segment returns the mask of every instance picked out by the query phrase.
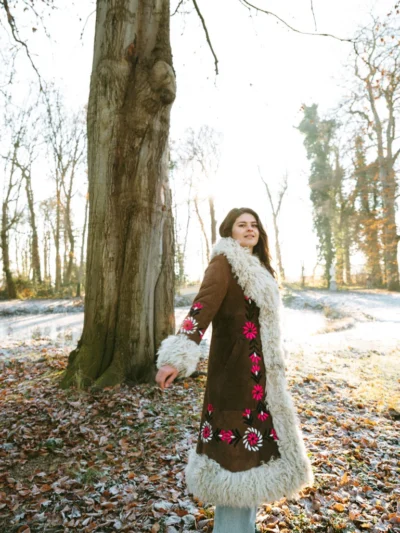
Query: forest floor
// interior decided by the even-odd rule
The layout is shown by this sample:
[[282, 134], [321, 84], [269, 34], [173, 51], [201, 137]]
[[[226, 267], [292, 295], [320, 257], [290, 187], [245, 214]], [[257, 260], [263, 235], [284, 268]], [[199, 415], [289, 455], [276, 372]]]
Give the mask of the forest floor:
[[[163, 533], [212, 531], [213, 507], [190, 497], [185, 490], [184, 469], [188, 450], [195, 445], [206, 375], [179, 380], [163, 392], [154, 385], [125, 386], [94, 393], [60, 390], [58, 381], [66, 365], [69, 347], [64, 338], [53, 338], [37, 335], [23, 340], [9, 335], [0, 348], [0, 533], [59, 532], [140, 532]], [[287, 372], [289, 384], [299, 415], [306, 444], [313, 464], [315, 485], [303, 491], [299, 500], [283, 499], [259, 508], [257, 523], [260, 531], [294, 533], [379, 532], [400, 532], [399, 412], [400, 408], [399, 322], [400, 298], [370, 293], [333, 297], [325, 291], [290, 291], [286, 296], [285, 323], [291, 332], [286, 341], [291, 354]], [[199, 370], [206, 374], [208, 362], [202, 361]], [[178, 322], [187, 309], [177, 309]], [[376, 337], [383, 330], [384, 337]]]

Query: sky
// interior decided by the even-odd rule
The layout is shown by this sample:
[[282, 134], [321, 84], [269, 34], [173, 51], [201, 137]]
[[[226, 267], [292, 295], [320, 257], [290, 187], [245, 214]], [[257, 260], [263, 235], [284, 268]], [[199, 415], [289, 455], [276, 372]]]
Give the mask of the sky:
[[[259, 172], [265, 177], [275, 195], [282, 176], [287, 172], [289, 185], [280, 216], [281, 247], [286, 274], [289, 279], [299, 279], [303, 261], [307, 275], [311, 273], [317, 261], [316, 245], [317, 241], [312, 225], [312, 212], [308, 184], [309, 163], [306, 158], [302, 135], [295, 129], [301, 119], [301, 105], [317, 103], [322, 115], [337, 106], [342, 93], [344, 66], [352, 45], [330, 38], [301, 35], [290, 30], [270, 16], [248, 11], [236, 0], [202, 0], [199, 4], [205, 18], [211, 40], [219, 61], [219, 75], [215, 74], [213, 58], [209, 49], [199, 20], [190, 2], [186, 2], [185, 15], [176, 14], [171, 20], [171, 36], [174, 66], [177, 78], [177, 97], [171, 112], [171, 138], [179, 143], [188, 127], [196, 129], [207, 124], [222, 134], [222, 156], [213, 187], [218, 223], [232, 207], [250, 206], [259, 213], [271, 240], [273, 261], [275, 257], [271, 210]], [[40, 71], [46, 79], [54, 79], [62, 88], [67, 104], [74, 108], [85, 106], [88, 98], [95, 24], [94, 1], [81, 0], [51, 12], [46, 23], [51, 39], [40, 28], [34, 33], [27, 25], [21, 33], [29, 38], [29, 44]], [[351, 0], [313, 0], [318, 32], [331, 33], [340, 37], [352, 37], [358, 26], [369, 23], [371, 12], [384, 15], [393, 7], [395, 1]], [[304, 31], [314, 31], [314, 22], [309, 0], [289, 0], [285, 2], [258, 0], [257, 5], [277, 14], [290, 24]], [[199, 279], [206, 267], [195, 223], [189, 237], [187, 260], [189, 278]], [[22, 93], [33, 73], [25, 62], [26, 76], [18, 90]], [[354, 257], [355, 269], [362, 264], [362, 256]], [[172, 13], [178, 1], [172, 1]]]

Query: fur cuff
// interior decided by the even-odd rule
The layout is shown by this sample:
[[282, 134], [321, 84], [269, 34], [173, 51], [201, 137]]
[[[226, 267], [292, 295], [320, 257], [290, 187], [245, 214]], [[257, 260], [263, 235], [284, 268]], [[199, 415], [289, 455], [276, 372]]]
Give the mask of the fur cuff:
[[157, 368], [159, 368], [165, 365], [170, 365], [176, 368], [183, 377], [188, 377], [195, 371], [201, 355], [201, 348], [193, 341], [183, 334], [179, 334], [175, 335], [171, 335], [162, 341], [158, 351]]

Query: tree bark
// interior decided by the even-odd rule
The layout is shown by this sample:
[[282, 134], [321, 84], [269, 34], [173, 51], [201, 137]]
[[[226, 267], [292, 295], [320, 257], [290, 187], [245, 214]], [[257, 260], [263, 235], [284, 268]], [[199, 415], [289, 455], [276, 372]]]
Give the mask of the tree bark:
[[39, 248], [39, 244], [34, 205], [33, 193], [31, 179], [30, 171], [25, 170], [23, 173], [25, 180], [25, 185], [28, 205], [30, 222], [32, 233], [31, 259], [32, 267], [32, 273], [33, 281], [42, 282], [41, 273], [40, 257]]
[[97, 388], [114, 385], [126, 381], [138, 382], [153, 380], [156, 345], [166, 335], [173, 332], [174, 322], [173, 295], [173, 232], [171, 199], [168, 181], [168, 137], [171, 105], [175, 98], [176, 89], [169, 38], [169, 0], [111, 0], [97, 2], [96, 29], [88, 115], [89, 220], [84, 327], [78, 346], [70, 355], [69, 364], [62, 382], [63, 388], [74, 384], [83, 387], [93, 385]]

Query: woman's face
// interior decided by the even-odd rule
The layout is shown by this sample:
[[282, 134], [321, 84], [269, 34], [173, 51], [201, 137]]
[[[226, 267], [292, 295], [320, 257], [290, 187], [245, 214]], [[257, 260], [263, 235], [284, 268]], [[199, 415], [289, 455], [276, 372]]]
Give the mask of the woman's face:
[[235, 220], [232, 229], [232, 238], [238, 241], [241, 246], [248, 247], [252, 251], [254, 247], [257, 243], [259, 239], [259, 231], [257, 222], [254, 216], [249, 213], [244, 213]]

